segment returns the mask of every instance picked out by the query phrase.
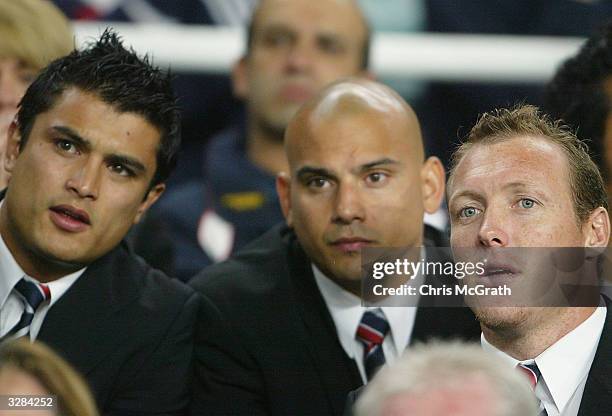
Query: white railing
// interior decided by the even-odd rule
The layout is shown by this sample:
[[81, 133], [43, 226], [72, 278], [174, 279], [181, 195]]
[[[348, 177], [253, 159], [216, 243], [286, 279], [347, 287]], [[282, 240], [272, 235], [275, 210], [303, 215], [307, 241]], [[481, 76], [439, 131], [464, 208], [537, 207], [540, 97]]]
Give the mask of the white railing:
[[[517, 82], [538, 83], [548, 80], [562, 60], [575, 53], [584, 39], [579, 38], [481, 35], [377, 33], [373, 39], [371, 67], [378, 76], [420, 79], [455, 81]], [[129, 45], [141, 53], [150, 53], [157, 64], [170, 65], [176, 71], [226, 73], [242, 52], [244, 47], [244, 34], [242, 29], [225, 27], [197, 26], [162, 24], [135, 24], [97, 22], [75, 24], [77, 43], [96, 37], [108, 26], [113, 26]]]

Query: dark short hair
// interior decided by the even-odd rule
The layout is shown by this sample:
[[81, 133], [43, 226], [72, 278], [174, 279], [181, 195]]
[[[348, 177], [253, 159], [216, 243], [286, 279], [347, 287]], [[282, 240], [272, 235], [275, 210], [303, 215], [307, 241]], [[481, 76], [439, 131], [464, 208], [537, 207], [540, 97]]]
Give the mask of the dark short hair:
[[476, 145], [490, 145], [518, 137], [523, 137], [527, 140], [538, 137], [552, 142], [560, 147], [567, 158], [570, 186], [576, 219], [578, 224], [582, 224], [594, 210], [600, 207], [608, 208], [606, 193], [601, 175], [597, 167], [590, 157], [586, 144], [575, 135], [570, 128], [559, 121], [553, 121], [536, 107], [529, 105], [523, 105], [508, 109], [504, 108], [482, 114], [468, 135], [467, 139], [457, 148], [452, 157], [448, 183], [452, 184], [457, 166], [465, 156]]
[[[360, 9], [359, 9], [361, 18], [365, 32], [364, 44], [362, 46], [362, 50], [360, 62], [360, 69], [365, 70], [369, 67], [372, 32], [370, 25]], [[253, 11], [250, 19], [247, 25], [247, 45], [246, 55], [248, 56], [251, 51], [256, 28], [256, 18], [260, 7], [261, 1], [258, 2]], [[358, 4], [354, 4], [359, 8]]]
[[581, 139], [588, 140], [595, 162], [599, 165], [606, 180], [612, 179], [611, 174], [605, 165], [604, 157], [605, 151], [603, 140], [606, 119], [612, 108], [610, 99], [606, 94], [603, 85], [607, 78], [612, 76], [612, 19], [582, 46], [578, 53], [564, 62], [553, 78], [546, 86], [543, 109], [555, 119], [561, 119], [575, 130]]
[[171, 76], [150, 63], [148, 56], [138, 57], [134, 50], [125, 48], [119, 36], [107, 28], [97, 41], [90, 43], [84, 50], [75, 50], [68, 55], [54, 61], [42, 71], [28, 89], [20, 103], [17, 117], [21, 139], [21, 148], [25, 145], [37, 116], [53, 107], [59, 97], [68, 89], [74, 87], [97, 96], [104, 102], [112, 106], [122, 113], [134, 113], [143, 117], [160, 132], [160, 141], [157, 151], [157, 167], [150, 186], [164, 182], [176, 164], [177, 153], [180, 146], [180, 114], [171, 85]]

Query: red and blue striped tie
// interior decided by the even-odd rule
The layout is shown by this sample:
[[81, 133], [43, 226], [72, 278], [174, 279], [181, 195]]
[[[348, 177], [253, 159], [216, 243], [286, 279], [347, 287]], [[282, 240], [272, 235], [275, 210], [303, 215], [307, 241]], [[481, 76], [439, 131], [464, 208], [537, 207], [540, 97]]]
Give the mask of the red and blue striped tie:
[[50, 291], [47, 285], [37, 284], [23, 278], [14, 286], [14, 289], [22, 300], [24, 304], [24, 310], [20, 319], [17, 323], [3, 338], [3, 340], [17, 338], [28, 335], [30, 330], [30, 326], [34, 316], [34, 314], [38, 308], [45, 300], [50, 299]]
[[[541, 377], [541, 373], [536, 363], [534, 362], [529, 364], [525, 364], [521, 363], [517, 364], [516, 368], [522, 372], [528, 379], [533, 390], [535, 391], [536, 386], [538, 382]], [[548, 416], [546, 409], [545, 409], [543, 404], [539, 399], [539, 416]]]
[[385, 337], [389, 330], [389, 325], [381, 309], [380, 308], [372, 310], [366, 311], [363, 315], [358, 327], [356, 337], [364, 346], [364, 356], [363, 361], [368, 382], [380, 367], [385, 364], [385, 358], [382, 346]]

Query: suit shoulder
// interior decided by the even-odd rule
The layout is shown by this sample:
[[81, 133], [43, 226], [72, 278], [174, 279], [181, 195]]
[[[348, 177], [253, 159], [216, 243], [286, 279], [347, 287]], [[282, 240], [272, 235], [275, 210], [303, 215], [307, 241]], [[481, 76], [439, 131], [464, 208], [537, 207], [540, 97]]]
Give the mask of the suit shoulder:
[[182, 305], [195, 296], [194, 290], [185, 284], [176, 279], [171, 278], [161, 271], [152, 267], [143, 259], [129, 250], [125, 246], [121, 246], [112, 253], [110, 260], [111, 266], [116, 272], [116, 284], [122, 286], [121, 291], [127, 294], [132, 292], [139, 298], [152, 298], [156, 301], [151, 305]]
[[290, 242], [283, 227], [277, 226], [249, 244], [226, 261], [207, 267], [189, 281], [189, 285], [202, 294], [214, 300], [220, 297], [233, 297], [256, 296], [271, 292], [283, 286], [287, 279], [289, 272], [288, 262], [290, 254]]

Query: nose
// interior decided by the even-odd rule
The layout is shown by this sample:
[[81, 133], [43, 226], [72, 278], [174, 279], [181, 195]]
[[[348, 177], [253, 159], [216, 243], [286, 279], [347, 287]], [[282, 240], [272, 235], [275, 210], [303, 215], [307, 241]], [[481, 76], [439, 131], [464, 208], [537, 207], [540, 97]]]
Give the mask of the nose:
[[486, 247], [506, 247], [509, 243], [509, 237], [505, 230], [505, 226], [501, 217], [493, 211], [487, 211], [485, 214], [478, 233], [479, 244]]
[[335, 198], [335, 202], [333, 222], [339, 224], [350, 224], [354, 221], [363, 221], [365, 218], [365, 210], [359, 190], [355, 184], [344, 183], [339, 185]]
[[314, 58], [312, 48], [305, 44], [305, 42], [297, 42], [292, 46], [288, 52], [286, 59], [287, 68], [288, 72], [292, 73], [299, 72], [297, 73], [304, 72], [310, 70]]
[[90, 157], [79, 166], [69, 178], [66, 183], [66, 189], [82, 198], [94, 200], [98, 199], [101, 178], [103, 166], [100, 161]]

